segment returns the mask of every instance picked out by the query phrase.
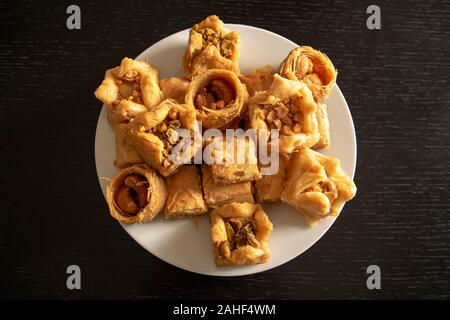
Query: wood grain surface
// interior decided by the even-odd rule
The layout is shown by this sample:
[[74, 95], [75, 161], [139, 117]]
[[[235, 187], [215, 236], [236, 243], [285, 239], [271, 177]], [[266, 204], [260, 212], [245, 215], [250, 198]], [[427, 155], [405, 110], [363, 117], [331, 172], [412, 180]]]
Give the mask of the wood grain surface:
[[[2, 206], [0, 218], [1, 288], [0, 296], [6, 298], [226, 298], [276, 299], [331, 298], [450, 298], [450, 51], [450, 2], [426, 1], [402, 1], [376, 2], [381, 8], [382, 30], [368, 30], [366, 25], [368, 1], [347, 2], [343, 1], [214, 1], [210, 3], [183, 0], [173, 2], [21, 1], [0, 2], [1, 43], [0, 48], [0, 123], [3, 170], [1, 176]], [[94, 156], [94, 136], [101, 104], [92, 96], [106, 69], [117, 64], [123, 56], [135, 56], [155, 42], [196, 22], [211, 14], [217, 14], [226, 22], [252, 25], [270, 30], [301, 44], [307, 44], [326, 52], [339, 70], [338, 82], [349, 104], [357, 132], [358, 157], [355, 181], [359, 189], [356, 199], [346, 205], [344, 212], [326, 235], [304, 254], [285, 265], [260, 274], [234, 278], [217, 278], [198, 275], [175, 268], [148, 253], [129, 237], [119, 224], [110, 217], [97, 180]], [[66, 7], [74, 2], [80, 6], [82, 14], [82, 30], [72, 31], [66, 28]], [[78, 264], [82, 271], [82, 290], [69, 291], [66, 287], [66, 266]], [[382, 273], [382, 290], [368, 290], [366, 268], [373, 264], [379, 265]]]

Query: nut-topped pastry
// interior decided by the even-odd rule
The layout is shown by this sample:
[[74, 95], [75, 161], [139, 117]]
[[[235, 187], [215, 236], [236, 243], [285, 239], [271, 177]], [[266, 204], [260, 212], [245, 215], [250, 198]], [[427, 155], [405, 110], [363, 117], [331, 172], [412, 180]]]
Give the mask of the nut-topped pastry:
[[247, 203], [230, 203], [214, 210], [211, 214], [211, 233], [215, 254], [215, 261], [218, 266], [240, 265], [264, 263], [269, 259], [270, 253], [268, 243], [273, 226], [265, 212], [259, 204]]
[[184, 103], [194, 106], [196, 110], [198, 120], [201, 121], [204, 128], [221, 128], [229, 124], [240, 117], [248, 100], [248, 93], [245, 86], [241, 82], [235, 73], [227, 70], [211, 69], [193, 78], [189, 86]]
[[[318, 108], [309, 89], [304, 83], [285, 79], [276, 74], [272, 83], [268, 91], [259, 92], [252, 97], [249, 102], [249, 111], [250, 127], [260, 132], [266, 134], [267, 140], [272, 142], [278, 142], [280, 152], [289, 153], [297, 149], [304, 147], [310, 147], [317, 143], [319, 136], [317, 120], [315, 113]], [[279, 129], [279, 137], [275, 139], [270, 132], [271, 129]]]
[[213, 15], [208, 17], [191, 28], [187, 48], [183, 58], [184, 77], [188, 78], [204, 72], [209, 69], [224, 69], [239, 73], [238, 61], [239, 57], [239, 51], [240, 35], [236, 32], [232, 32], [225, 28], [223, 23], [218, 17]]
[[[148, 164], [153, 167], [162, 175], [166, 177], [173, 173], [178, 167], [184, 163], [190, 162], [191, 158], [201, 149], [201, 141], [197, 142], [196, 136], [198, 133], [198, 128], [195, 117], [195, 111], [191, 106], [178, 104], [175, 100], [167, 99], [160, 104], [149, 111], [138, 115], [131, 124], [131, 134], [132, 144], [142, 159]], [[179, 129], [183, 129], [187, 130], [185, 137]], [[176, 153], [174, 148], [181, 143]]]
[[155, 67], [144, 61], [138, 61], [128, 58], [123, 58], [121, 62], [120, 66], [107, 70], [103, 81], [94, 94], [100, 100], [108, 107], [110, 112], [123, 100], [128, 100], [143, 105], [148, 109], [160, 103], [163, 97], [158, 84], [159, 72]]

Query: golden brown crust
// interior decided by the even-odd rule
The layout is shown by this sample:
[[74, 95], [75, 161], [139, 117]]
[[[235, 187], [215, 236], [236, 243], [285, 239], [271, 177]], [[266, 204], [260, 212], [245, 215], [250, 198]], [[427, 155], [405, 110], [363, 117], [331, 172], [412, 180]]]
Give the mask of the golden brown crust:
[[171, 77], [169, 78], [160, 80], [159, 84], [161, 89], [163, 93], [164, 99], [173, 99], [180, 103], [184, 103], [185, 98], [190, 82], [184, 79], [177, 77]]
[[322, 103], [318, 103], [318, 107], [316, 113], [316, 117], [318, 122], [318, 126], [319, 134], [320, 134], [318, 142], [312, 147], [315, 149], [322, 149], [327, 148], [330, 144], [330, 131], [327, 106], [326, 105]]
[[337, 215], [342, 204], [353, 198], [356, 193], [356, 187], [354, 183], [341, 169], [339, 160], [335, 158], [323, 155], [308, 148], [304, 148], [292, 154], [288, 165], [287, 174], [288, 178], [281, 196], [281, 200], [295, 206], [306, 218], [312, 224], [329, 215]]
[[206, 205], [203, 198], [203, 194], [199, 169], [194, 165], [183, 165], [177, 172], [165, 179], [168, 192], [168, 196], [165, 208], [165, 218], [180, 218], [188, 216], [193, 216], [202, 214], [207, 211]]
[[217, 266], [221, 266], [242, 265], [264, 263], [269, 259], [270, 253], [268, 243], [273, 226], [265, 212], [259, 204], [247, 203], [237, 203], [233, 202], [213, 210], [211, 214], [211, 234], [213, 245], [215, 252], [215, 261]]
[[138, 61], [128, 58], [123, 58], [119, 67], [110, 69], [106, 71], [104, 80], [94, 93], [95, 97], [100, 100], [108, 107], [109, 111], [113, 111], [118, 104], [123, 100], [130, 100], [136, 103], [143, 105], [148, 109], [153, 107], [161, 102], [163, 96], [158, 84], [159, 72], [155, 67], [144, 61]]
[[193, 26], [190, 32], [188, 43], [183, 59], [184, 76], [189, 79], [193, 76], [200, 74], [209, 69], [224, 69], [239, 73], [238, 61], [239, 57], [239, 53], [240, 35], [236, 32], [231, 32], [225, 28], [223, 22], [216, 16], [210, 16], [201, 22]]
[[[167, 198], [167, 193], [164, 181], [153, 169], [145, 165], [136, 165], [120, 170], [117, 174], [112, 177], [107, 189], [107, 200], [111, 216], [120, 222], [126, 224], [142, 223], [153, 220], [157, 214], [161, 211]], [[118, 193], [126, 178], [131, 175], [138, 175], [144, 177], [148, 184], [148, 188], [146, 194], [146, 199], [148, 202], [144, 208], [141, 208], [139, 212], [135, 215], [128, 215], [120, 208], [116, 200]]]
[[[250, 126], [254, 129], [265, 134], [267, 138], [271, 143], [278, 142], [280, 153], [289, 153], [303, 147], [310, 147], [317, 143], [319, 136], [318, 126], [316, 116], [317, 106], [308, 87], [303, 82], [288, 80], [275, 74], [270, 90], [259, 92], [252, 97], [248, 102]], [[279, 138], [273, 140], [269, 131], [271, 129], [279, 129]]]
[[138, 115], [149, 110], [144, 105], [128, 100], [121, 100], [113, 110], [109, 114], [109, 120], [112, 125], [115, 125], [121, 123], [128, 123], [132, 121]]
[[[195, 120], [195, 111], [191, 106], [178, 104], [175, 100], [167, 99], [160, 104], [149, 111], [138, 115], [131, 124], [131, 131], [130, 135], [132, 145], [141, 157], [146, 163], [154, 168], [162, 175], [166, 177], [175, 172], [182, 163], [188, 163], [195, 154], [201, 147], [201, 143], [194, 138], [198, 133], [198, 127]], [[182, 141], [181, 133], [178, 133], [177, 129], [186, 129], [190, 132], [190, 136], [185, 141], [188, 145], [182, 159], [175, 161], [172, 150], [179, 147], [178, 144]], [[176, 115], [173, 118], [172, 114]]]
[[[216, 184], [228, 184], [249, 181], [253, 181], [261, 179], [261, 175], [257, 163], [257, 156], [255, 143], [251, 138], [247, 138], [235, 136], [231, 139], [227, 139], [226, 137], [218, 137], [210, 139], [206, 144], [211, 152], [214, 152], [215, 160], [213, 164], [211, 164], [212, 175]], [[234, 158], [231, 157], [231, 152], [234, 152]]]
[[126, 167], [135, 164], [144, 162], [137, 152], [130, 143], [130, 138], [129, 134], [130, 132], [130, 128], [129, 124], [123, 123], [119, 123], [114, 126], [115, 130], [116, 155], [115, 165], [120, 168]]
[[[243, 86], [236, 74], [227, 70], [211, 69], [193, 78], [189, 86], [184, 103], [194, 106], [196, 109], [197, 119], [202, 122], [202, 126], [205, 128], [220, 128], [225, 126], [240, 117], [249, 98], [248, 93], [244, 85]], [[227, 84], [230, 90], [234, 96], [229, 103], [229, 104], [220, 109], [212, 109], [211, 107], [203, 106], [199, 106], [196, 100], [198, 96], [204, 88], [215, 81], [220, 81]]]
[[210, 166], [206, 165], [202, 165], [202, 182], [204, 195], [204, 199], [208, 207], [214, 208], [233, 202], [248, 202], [253, 203], [254, 201], [252, 191], [252, 187], [251, 182], [242, 182], [224, 185], [218, 184], [213, 179], [211, 170]]
[[276, 72], [275, 69], [270, 66], [265, 66], [251, 70], [249, 74], [239, 76], [241, 82], [245, 84], [250, 96], [253, 96], [256, 92], [261, 91], [267, 91], [270, 87], [273, 81], [274, 76]]
[[330, 59], [323, 53], [308, 46], [300, 46], [297, 48], [292, 50], [282, 63], [280, 67], [280, 75], [287, 78], [287, 79], [294, 80], [304, 81], [311, 90], [316, 101], [319, 102], [325, 101], [336, 81], [337, 73]]
[[[274, 202], [280, 200], [281, 194], [284, 188], [284, 184], [286, 179], [286, 170], [288, 163], [290, 157], [286, 154], [281, 153], [278, 157], [279, 161], [279, 167], [276, 173], [272, 175], [262, 175], [262, 180], [255, 181], [256, 198], [258, 202]], [[266, 167], [270, 165], [259, 165], [262, 167]]]

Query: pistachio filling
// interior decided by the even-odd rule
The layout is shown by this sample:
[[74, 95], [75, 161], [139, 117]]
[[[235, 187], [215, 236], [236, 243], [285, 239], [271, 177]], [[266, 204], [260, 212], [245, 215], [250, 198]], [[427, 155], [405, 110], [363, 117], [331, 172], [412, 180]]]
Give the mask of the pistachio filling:
[[[230, 40], [226, 39], [224, 34], [220, 32], [216, 32], [214, 29], [208, 28], [200, 29], [199, 25], [195, 24], [192, 28], [195, 32], [202, 34], [202, 50], [204, 50], [207, 46], [212, 45], [216, 46], [219, 50], [222, 57], [228, 58], [232, 56], [232, 43]], [[194, 56], [198, 55], [201, 52], [197, 51], [194, 51]]]
[[158, 137], [162, 142], [164, 146], [163, 152], [163, 157], [162, 166], [165, 168], [169, 166], [173, 163], [171, 154], [170, 153], [175, 145], [180, 141], [180, 137], [177, 129], [181, 128], [181, 123], [178, 112], [176, 108], [172, 108], [169, 112], [165, 120], [152, 129], [152, 133]]
[[304, 190], [304, 192], [320, 192], [324, 194], [329, 200], [331, 204], [338, 198], [338, 191], [335, 185], [332, 181], [328, 180], [327, 181], [323, 181], [316, 184]]
[[131, 174], [125, 178], [122, 184], [119, 188], [116, 195], [116, 203], [125, 215], [134, 216], [148, 204], [148, 197], [147, 199], [149, 185], [147, 180], [143, 176], [135, 174]]
[[207, 85], [200, 90], [196, 95], [194, 100], [194, 104], [197, 109], [206, 108], [214, 110], [220, 110], [233, 103], [235, 99], [236, 94], [232, 87], [228, 84], [226, 80], [220, 79], [214, 79]]
[[219, 248], [220, 255], [225, 258], [229, 258], [232, 251], [237, 248], [248, 245], [259, 248], [260, 244], [256, 237], [256, 227], [253, 218], [230, 218], [224, 220], [227, 234], [227, 240], [220, 243]]
[[262, 105], [262, 109], [259, 116], [267, 122], [268, 129], [279, 129], [281, 134], [286, 135], [290, 135], [297, 134], [302, 132], [303, 122], [303, 116], [298, 107], [299, 99], [301, 99], [301, 96], [294, 96], [283, 101], [277, 100], [272, 104], [270, 103]]
[[135, 70], [130, 70], [125, 74], [115, 80], [116, 83], [119, 88], [119, 97], [115, 103], [118, 104], [122, 100], [130, 100], [143, 105], [143, 100], [142, 95], [140, 81], [141, 83], [141, 78], [139, 73]]
[[323, 84], [322, 79], [321, 79], [319, 74], [316, 73], [314, 69], [314, 65], [312, 61], [309, 57], [305, 56], [303, 56], [298, 60], [297, 65], [297, 67], [295, 71], [296, 76], [299, 80], [308, 79], [313, 83], [317, 85], [321, 85]]

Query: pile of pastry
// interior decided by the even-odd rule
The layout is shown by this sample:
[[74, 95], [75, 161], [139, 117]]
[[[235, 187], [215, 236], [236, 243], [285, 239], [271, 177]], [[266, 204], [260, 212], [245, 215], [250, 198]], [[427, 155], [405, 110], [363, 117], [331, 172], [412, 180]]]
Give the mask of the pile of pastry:
[[[209, 213], [211, 221], [211, 233], [217, 266], [263, 263], [270, 257], [268, 242], [273, 226], [260, 203], [282, 201], [296, 207], [311, 225], [328, 216], [337, 214], [341, 205], [354, 197], [356, 190], [355, 184], [341, 169], [339, 160], [314, 151], [328, 146], [330, 142], [326, 100], [336, 80], [337, 71], [326, 55], [308, 46], [301, 46], [291, 51], [277, 71], [268, 65], [241, 75], [238, 65], [240, 42], [239, 33], [228, 30], [217, 16], [210, 16], [191, 28], [185, 53], [182, 60], [184, 76], [159, 79], [159, 70], [148, 61], [136, 61], [125, 57], [118, 67], [107, 70], [103, 81], [94, 94], [109, 110], [109, 120], [115, 131], [116, 147], [115, 165], [120, 169], [111, 180], [107, 189], [107, 199], [111, 215], [123, 224], [151, 222], [162, 209], [166, 219], [191, 217]], [[278, 162], [276, 171], [266, 175], [261, 172], [271, 164], [251, 160], [258, 156], [250, 138], [246, 140], [243, 148], [244, 160], [238, 163], [228, 159], [226, 151], [220, 155], [223, 161], [209, 164], [193, 164], [192, 158], [211, 144], [224, 146], [223, 150], [228, 150], [233, 140], [216, 137], [200, 140], [193, 138], [209, 128], [225, 132], [225, 129], [252, 129], [261, 133]], [[181, 142], [188, 147], [182, 162], [174, 160], [174, 151]], [[192, 134], [186, 137], [179, 134], [181, 128]]]

